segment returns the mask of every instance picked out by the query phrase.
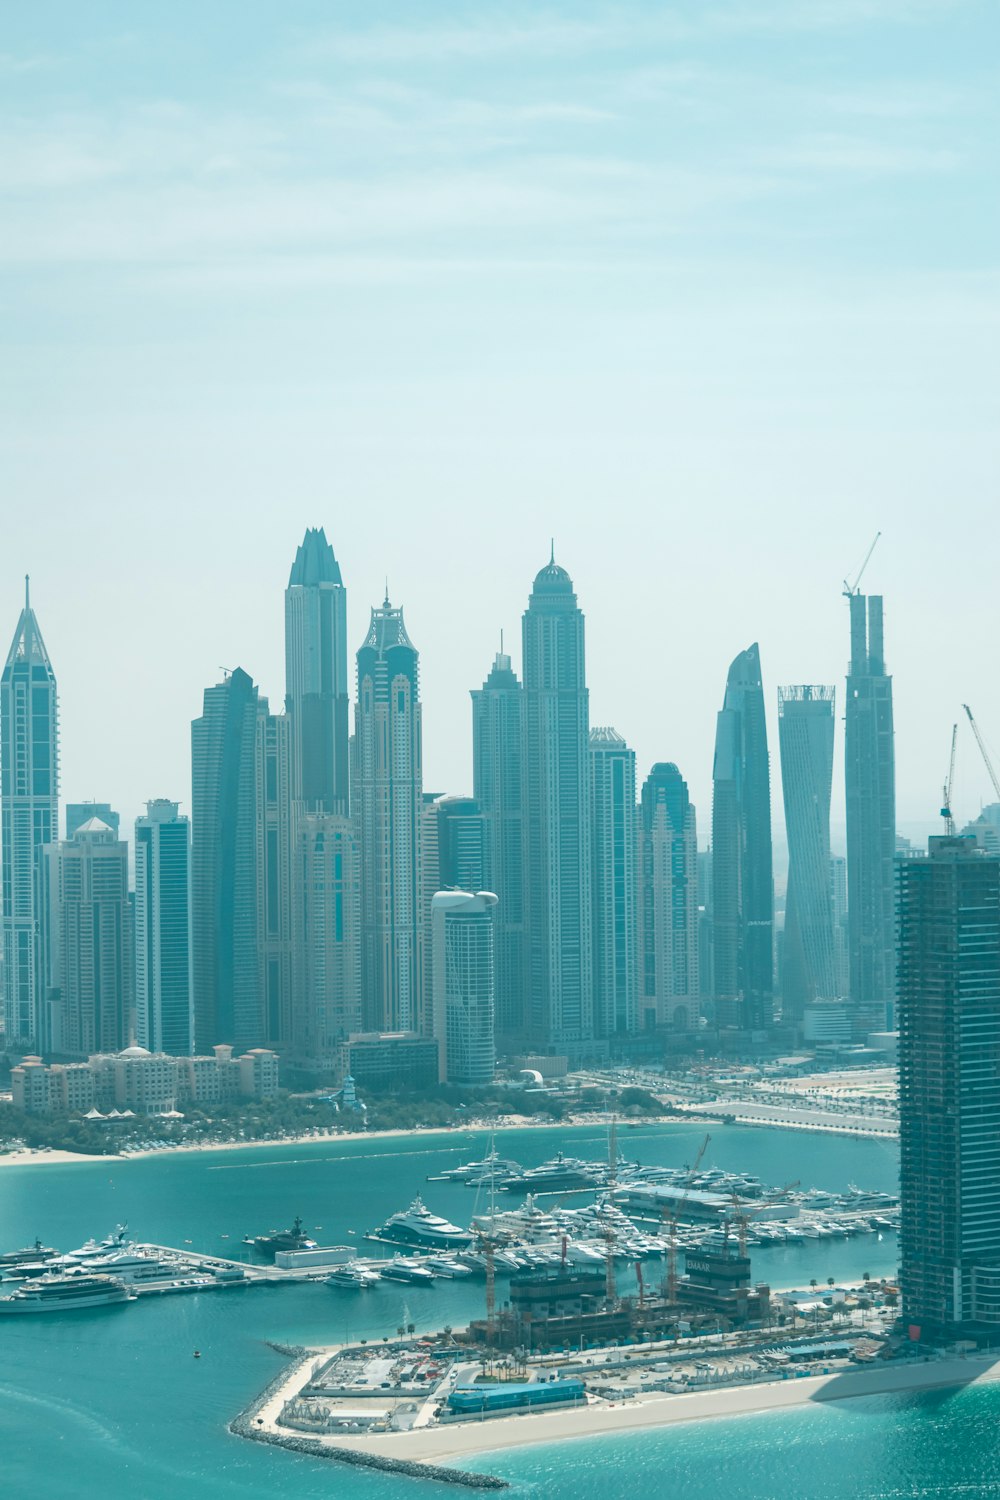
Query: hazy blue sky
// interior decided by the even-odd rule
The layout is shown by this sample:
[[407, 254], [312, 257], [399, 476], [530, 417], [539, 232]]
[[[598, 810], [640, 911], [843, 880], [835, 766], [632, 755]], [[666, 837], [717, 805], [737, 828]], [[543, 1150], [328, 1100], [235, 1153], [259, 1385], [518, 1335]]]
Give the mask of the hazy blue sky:
[[[282, 588], [305, 525], [325, 524], [348, 582], [354, 647], [387, 577], [422, 656], [427, 787], [469, 790], [469, 689], [483, 680], [503, 626], [518, 662], [521, 612], [552, 535], [586, 612], [592, 722], [614, 724], [637, 750], [641, 776], [655, 759], [675, 759], [689, 779], [707, 837], [714, 723], [730, 658], [759, 638], [771, 707], [779, 682], [842, 682], [848, 648], [841, 580], [884, 530], [865, 583], [886, 596], [887, 655], [896, 680], [899, 820], [934, 820], [955, 713], [967, 698], [1000, 750], [997, 479], [1000, 10], [995, 0], [672, 0], [617, 5], [497, 3], [113, 3], [5, 5], [0, 23], [0, 153], [4, 419], [0, 628], [13, 632], [25, 570], [61, 687], [64, 798], [110, 798], [130, 820], [147, 796], [189, 797], [189, 722], [221, 666], [247, 668], [277, 705], [283, 697]], [[989, 788], [969, 737], [960, 750], [956, 811], [972, 813]]]

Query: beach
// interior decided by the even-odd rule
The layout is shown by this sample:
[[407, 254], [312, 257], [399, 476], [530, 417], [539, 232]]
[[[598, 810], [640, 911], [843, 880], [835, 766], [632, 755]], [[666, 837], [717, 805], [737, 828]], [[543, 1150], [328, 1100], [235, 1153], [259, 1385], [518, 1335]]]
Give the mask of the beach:
[[[408, 1432], [326, 1438], [324, 1442], [386, 1457], [441, 1464], [509, 1449], [670, 1425], [785, 1410], [815, 1402], [833, 1402], [883, 1394], [959, 1387], [1000, 1380], [1000, 1361], [994, 1356], [973, 1356], [899, 1365], [889, 1365], [673, 1395], [653, 1394], [618, 1404], [593, 1401], [583, 1408], [531, 1413], [428, 1427]], [[302, 1436], [276, 1424], [283, 1405], [303, 1384], [307, 1366], [299, 1364], [257, 1415], [266, 1429], [284, 1436]]]

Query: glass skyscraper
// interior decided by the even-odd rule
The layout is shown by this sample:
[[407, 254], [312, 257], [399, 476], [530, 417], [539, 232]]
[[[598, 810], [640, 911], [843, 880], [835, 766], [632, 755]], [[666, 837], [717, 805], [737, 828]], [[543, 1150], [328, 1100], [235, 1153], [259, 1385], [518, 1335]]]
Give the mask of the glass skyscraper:
[[636, 795], [635, 754], [615, 728], [596, 727], [590, 731], [590, 761], [591, 769], [594, 1014], [595, 1035], [604, 1038], [634, 1034], [637, 1022], [637, 991], [636, 840], [635, 817]]
[[1000, 951], [1000, 858], [976, 848], [973, 838], [931, 837], [928, 857], [902, 857], [895, 863], [898, 885], [898, 995], [900, 1095], [901, 1218], [899, 1245], [904, 1322], [921, 1338], [987, 1333], [995, 1340], [1000, 1329]]
[[684, 1031], [694, 1027], [700, 1011], [698, 920], [698, 866], [696, 812], [685, 781], [675, 763], [654, 764], [642, 788], [639, 817], [638, 893], [640, 984], [639, 1007], [642, 1026], [649, 1031], [661, 1026]]
[[483, 888], [497, 894], [499, 902], [495, 915], [496, 1029], [505, 1046], [520, 1047], [524, 1038], [526, 1003], [523, 807], [523, 692], [508, 655], [500, 650], [481, 689], [473, 691], [473, 793], [484, 819], [484, 853]]
[[219, 1042], [244, 1050], [261, 1044], [264, 1025], [258, 933], [257, 720], [260, 709], [258, 690], [247, 673], [238, 668], [218, 684], [205, 690], [203, 715], [192, 722], [192, 940], [196, 1050], [204, 1053]]
[[194, 1045], [191, 962], [190, 903], [190, 824], [188, 818], [180, 815], [178, 803], [164, 799], [147, 802], [147, 812], [135, 823], [135, 943], [136, 965], [136, 1041], [147, 1050], [181, 1056], [192, 1053]]
[[850, 994], [860, 1028], [880, 1029], [891, 1024], [894, 992], [894, 905], [895, 801], [892, 679], [885, 671], [882, 597], [854, 594], [850, 598], [851, 656], [845, 716], [845, 756], [848, 926]]
[[448, 1082], [470, 1086], [491, 1084], [495, 1070], [495, 1008], [494, 917], [498, 902], [494, 893], [451, 891], [435, 893], [431, 903], [432, 963], [432, 990], [430, 1006], [433, 1032], [442, 1048], [441, 1073]]
[[339, 565], [323, 529], [308, 528], [291, 569], [285, 600], [286, 707], [291, 727], [291, 796], [310, 812], [349, 813], [349, 697], [346, 594]]
[[593, 1036], [590, 767], [589, 762], [589, 706], [585, 672], [584, 622], [569, 574], [552, 559], [536, 576], [522, 624], [523, 690], [523, 814], [528, 987], [526, 1027], [531, 1044], [541, 1050], [577, 1056]]
[[830, 811], [834, 738], [834, 687], [808, 685], [779, 688], [779, 743], [789, 863], [786, 898], [782, 973], [783, 1021], [800, 1024], [804, 1007], [816, 1000], [837, 998], [830, 851]]
[[36, 883], [37, 850], [58, 839], [58, 713], [56, 680], [31, 603], [26, 580], [24, 604], [0, 680], [0, 857], [2, 861], [3, 985], [5, 1035], [8, 1047], [29, 1046], [49, 1048], [48, 1020], [40, 993]]
[[774, 1022], [773, 955], [773, 893], [770, 771], [759, 647], [755, 643], [733, 661], [728, 676], [723, 706], [717, 720], [713, 774], [712, 851], [713, 988], [719, 1022], [758, 1030]]
[[423, 997], [424, 914], [422, 908], [422, 714], [419, 695], [419, 656], [407, 633], [401, 608], [393, 608], [387, 596], [381, 608], [372, 609], [370, 628], [357, 656], [358, 692], [354, 754], [353, 800], [360, 846], [362, 874], [361, 900], [363, 1008], [366, 1028], [378, 1031], [424, 1030]]

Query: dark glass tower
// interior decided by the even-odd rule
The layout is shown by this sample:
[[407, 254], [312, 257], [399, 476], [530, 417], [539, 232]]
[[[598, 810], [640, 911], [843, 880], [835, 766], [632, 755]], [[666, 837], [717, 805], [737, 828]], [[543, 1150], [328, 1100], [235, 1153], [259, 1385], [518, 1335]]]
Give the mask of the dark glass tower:
[[392, 607], [387, 596], [381, 609], [372, 609], [370, 629], [357, 655], [358, 695], [356, 714], [354, 791], [362, 870], [361, 894], [363, 1006], [366, 1026], [378, 1031], [423, 1030], [426, 1020], [423, 1011], [423, 955], [424, 933], [422, 846], [422, 716], [419, 695], [419, 656], [407, 633], [401, 609]]
[[47, 1013], [41, 997], [36, 880], [38, 850], [58, 839], [58, 713], [56, 679], [30, 601], [26, 579], [25, 600], [0, 681], [0, 782], [2, 877], [4, 1020], [7, 1046], [30, 1045], [47, 1048], [51, 1042]]
[[773, 970], [773, 883], [769, 757], [759, 650], [756, 642], [734, 660], [729, 670], [723, 706], [717, 720], [713, 782], [712, 837], [712, 883], [714, 986], [720, 1021], [757, 1029], [771, 1025], [774, 1017]]
[[612, 726], [592, 728], [590, 742], [592, 830], [593, 958], [595, 1035], [605, 1038], [633, 1035], [637, 1025], [636, 807], [635, 753]]
[[818, 686], [801, 686], [779, 689], [779, 742], [789, 862], [786, 899], [782, 977], [783, 1019], [786, 1023], [800, 1024], [804, 1007], [816, 1000], [836, 998], [830, 847], [830, 810], [834, 737], [834, 688]]
[[203, 715], [192, 723], [192, 946], [196, 1051], [203, 1052], [221, 1042], [242, 1049], [260, 1045], [264, 1026], [258, 941], [257, 772], [258, 690], [247, 673], [239, 668], [214, 687], [205, 689]]
[[536, 576], [522, 625], [524, 687], [523, 804], [526, 869], [525, 905], [528, 933], [528, 1030], [533, 1044], [545, 1050], [578, 1055], [593, 1036], [590, 815], [589, 706], [585, 675], [584, 622], [569, 575], [553, 558]]
[[977, 849], [973, 838], [932, 837], [927, 858], [905, 857], [897, 861], [899, 945], [898, 979], [901, 1181], [901, 1288], [905, 1321], [923, 1338], [988, 1333], [995, 1341], [1000, 1326], [1000, 858]]
[[847, 686], [845, 733], [848, 929], [850, 992], [860, 1028], [880, 1029], [891, 1023], [894, 991], [894, 907], [895, 807], [892, 678], [885, 672], [882, 597], [854, 594], [850, 598], [851, 660]]
[[523, 1045], [525, 1026], [524, 866], [522, 765], [523, 761], [523, 696], [520, 682], [512, 669], [510, 656], [500, 651], [481, 690], [472, 691], [474, 796], [485, 821], [483, 888], [498, 895], [495, 918], [496, 1032], [505, 1050]]
[[700, 995], [698, 937], [698, 874], [696, 813], [686, 783], [675, 763], [654, 764], [642, 788], [639, 811], [638, 906], [639, 928], [639, 1006], [643, 1028], [666, 1027], [682, 1031], [692, 1029], [698, 1019]]
[[291, 760], [292, 797], [308, 811], [347, 814], [349, 806], [349, 698], [346, 605], [346, 592], [337, 560], [322, 528], [309, 528], [297, 552], [285, 596], [286, 706], [292, 729]]

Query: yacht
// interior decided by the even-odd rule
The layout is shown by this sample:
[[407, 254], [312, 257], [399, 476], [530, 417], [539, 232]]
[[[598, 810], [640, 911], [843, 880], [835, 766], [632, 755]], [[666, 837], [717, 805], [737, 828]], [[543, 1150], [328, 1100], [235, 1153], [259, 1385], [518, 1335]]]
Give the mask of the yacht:
[[111, 1276], [82, 1273], [64, 1275], [53, 1275], [36, 1278], [7, 1297], [0, 1298], [0, 1316], [7, 1315], [66, 1311], [123, 1303], [131, 1300], [132, 1295], [122, 1280]]
[[460, 1279], [470, 1276], [472, 1273], [470, 1268], [459, 1261], [445, 1254], [429, 1255], [425, 1262], [427, 1266], [435, 1275], [451, 1279]]
[[335, 1269], [326, 1279], [326, 1284], [355, 1289], [366, 1289], [378, 1282], [381, 1278], [378, 1271], [367, 1267], [357, 1262], [350, 1262]]
[[495, 1151], [490, 1151], [483, 1160], [468, 1163], [444, 1170], [438, 1177], [427, 1180], [440, 1180], [465, 1183], [470, 1186], [479, 1186], [494, 1180], [519, 1174], [524, 1170], [520, 1164], [513, 1160], [500, 1157]]
[[555, 1157], [537, 1167], [528, 1169], [500, 1180], [497, 1185], [507, 1191], [532, 1193], [551, 1192], [573, 1188], [595, 1187], [604, 1183], [608, 1171], [604, 1164], [568, 1157], [561, 1151]]
[[116, 1276], [131, 1285], [173, 1280], [183, 1276], [189, 1269], [175, 1259], [143, 1254], [131, 1246], [93, 1260], [87, 1266], [88, 1271]]
[[431, 1271], [414, 1260], [409, 1260], [396, 1256], [381, 1267], [381, 1275], [383, 1279], [393, 1280], [422, 1285], [433, 1285], [434, 1277]]
[[37, 1238], [33, 1247], [7, 1252], [0, 1254], [0, 1276], [24, 1275], [22, 1268], [28, 1266], [33, 1269], [37, 1266], [43, 1266], [58, 1256], [59, 1252], [50, 1247], [44, 1247]]
[[243, 1243], [252, 1246], [260, 1252], [273, 1258], [280, 1251], [293, 1251], [319, 1249], [317, 1242], [306, 1235], [303, 1231], [301, 1218], [297, 1216], [291, 1229], [280, 1231], [271, 1231], [265, 1235], [244, 1237]]
[[472, 1241], [472, 1234], [431, 1213], [418, 1195], [408, 1209], [391, 1216], [376, 1233], [378, 1238], [406, 1245], [425, 1248], [458, 1249], [468, 1248]]

